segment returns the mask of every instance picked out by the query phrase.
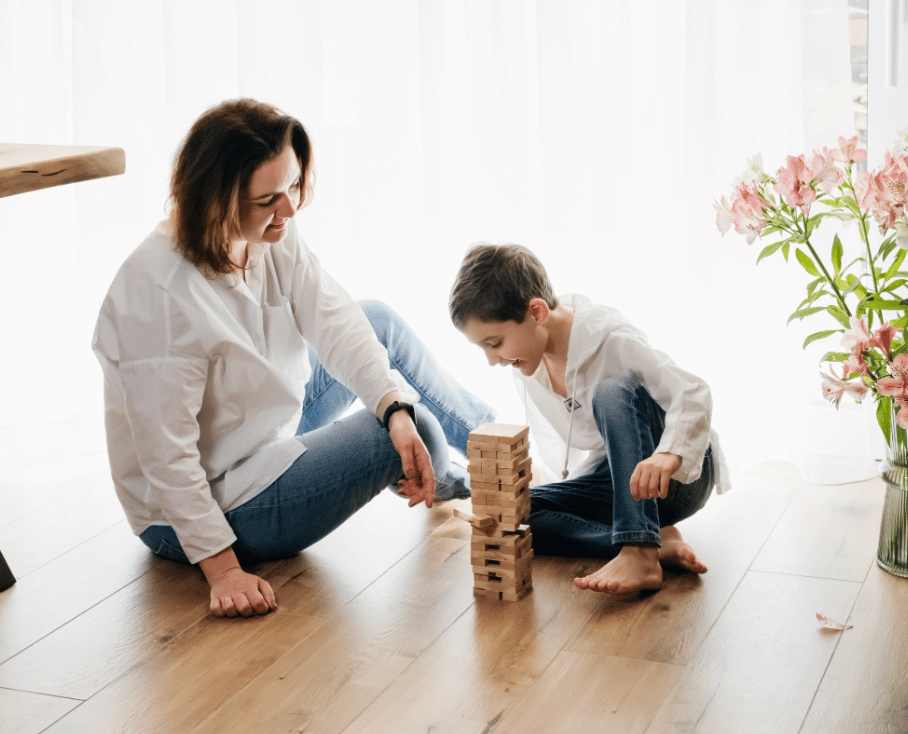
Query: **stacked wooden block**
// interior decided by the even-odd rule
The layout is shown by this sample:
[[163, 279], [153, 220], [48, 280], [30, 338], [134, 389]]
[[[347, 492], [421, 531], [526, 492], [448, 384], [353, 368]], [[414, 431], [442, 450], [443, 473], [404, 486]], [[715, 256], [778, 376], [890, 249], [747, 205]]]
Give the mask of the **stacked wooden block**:
[[487, 423], [471, 432], [467, 446], [468, 469], [470, 473], [473, 515], [465, 518], [472, 523], [471, 558], [474, 574], [474, 593], [482, 596], [513, 601], [519, 600], [531, 590], [532, 537], [528, 526], [524, 523], [530, 514], [530, 499], [531, 459], [529, 455], [528, 430], [527, 426]]

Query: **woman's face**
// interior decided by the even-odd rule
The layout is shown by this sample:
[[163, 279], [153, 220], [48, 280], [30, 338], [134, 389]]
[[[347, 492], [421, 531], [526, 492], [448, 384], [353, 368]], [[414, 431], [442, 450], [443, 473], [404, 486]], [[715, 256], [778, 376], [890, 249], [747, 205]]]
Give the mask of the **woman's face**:
[[288, 144], [279, 155], [263, 164], [253, 172], [245, 192], [241, 193], [240, 212], [240, 238], [249, 243], [276, 243], [284, 237], [288, 221], [295, 215], [301, 204], [302, 194], [301, 169], [295, 151]]

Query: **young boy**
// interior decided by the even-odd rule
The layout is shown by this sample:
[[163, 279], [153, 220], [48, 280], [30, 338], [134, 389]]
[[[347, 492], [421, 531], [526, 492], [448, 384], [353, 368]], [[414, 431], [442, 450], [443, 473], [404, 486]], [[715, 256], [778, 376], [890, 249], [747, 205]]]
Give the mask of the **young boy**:
[[555, 296], [543, 266], [531, 252], [522, 246], [479, 244], [469, 249], [452, 288], [449, 306], [454, 325], [485, 352], [490, 365], [510, 365], [525, 405], [534, 445], [546, 467], [560, 470], [561, 480], [531, 488], [531, 525], [537, 554], [611, 558], [609, 562], [588, 577], [574, 579], [579, 588], [615, 594], [662, 588], [662, 566], [672, 566], [697, 573], [708, 571], [674, 525], [695, 513], [706, 503], [714, 484], [724, 492], [726, 471], [715, 433], [710, 429], [711, 401], [709, 388], [702, 380], [678, 367], [667, 355], [651, 347], [643, 334], [614, 309], [595, 305], [581, 295]]

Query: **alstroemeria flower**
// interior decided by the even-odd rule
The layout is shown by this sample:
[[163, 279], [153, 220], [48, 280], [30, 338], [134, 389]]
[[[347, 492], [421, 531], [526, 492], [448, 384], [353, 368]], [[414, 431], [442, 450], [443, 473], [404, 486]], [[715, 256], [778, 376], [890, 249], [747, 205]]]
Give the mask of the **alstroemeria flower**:
[[839, 150], [831, 152], [835, 160], [846, 163], [854, 163], [861, 162], [867, 159], [867, 151], [858, 147], [858, 136], [856, 135], [847, 140], [844, 136], [839, 136], [838, 140]]
[[850, 319], [851, 328], [846, 330], [843, 335], [841, 345], [852, 348], [856, 354], [866, 351], [870, 347], [872, 339], [867, 326], [867, 316], [862, 316], [859, 318], [852, 316]]
[[833, 157], [815, 153], [811, 161], [810, 171], [811, 177], [811, 183], [815, 184], [826, 193], [828, 194], [844, 182], [844, 172], [836, 166]]
[[807, 213], [810, 205], [816, 200], [816, 192], [810, 188], [809, 184], [813, 176], [807, 165], [805, 156], [788, 156], [786, 160], [788, 166], [780, 168], [779, 172], [778, 181], [774, 186], [775, 190], [782, 196], [790, 207], [800, 207], [803, 213]]
[[868, 392], [867, 386], [860, 382], [847, 382], [834, 377], [833, 375], [824, 373], [821, 370], [820, 375], [823, 381], [821, 387], [822, 394], [824, 398], [832, 403], [838, 409], [839, 404], [844, 394], [848, 394], [855, 399], [856, 402], [861, 402]]
[[897, 132], [897, 136], [896, 139], [892, 145], [891, 151], [893, 156], [900, 156], [908, 153], [908, 125]]
[[878, 380], [876, 386], [879, 393], [885, 396], [895, 396], [901, 399], [908, 398], [908, 354], [903, 353], [898, 355], [889, 363], [890, 377], [883, 377]]
[[908, 249], [908, 219], [904, 213], [902, 218], [895, 222], [894, 227], [896, 235], [896, 244], [903, 249]]
[[869, 345], [879, 348], [886, 355], [887, 359], [891, 358], [890, 348], [892, 340], [898, 332], [902, 330], [901, 327], [893, 327], [890, 322], [886, 321], [875, 331]]
[[758, 153], [747, 159], [747, 167], [740, 177], [737, 178], [734, 183], [736, 187], [740, 185], [749, 186], [754, 186], [764, 182], [764, 179], [768, 178], [765, 173], [763, 167], [762, 155]]
[[856, 374], [861, 376], [869, 374], [869, 368], [863, 356], [863, 352], [854, 352], [850, 358], [843, 363], [842, 376], [843, 381], [851, 378], [851, 375]]
[[734, 222], [734, 214], [724, 195], [719, 201], [714, 202], [714, 207], [717, 213], [716, 223], [720, 233], [724, 235], [730, 228]]

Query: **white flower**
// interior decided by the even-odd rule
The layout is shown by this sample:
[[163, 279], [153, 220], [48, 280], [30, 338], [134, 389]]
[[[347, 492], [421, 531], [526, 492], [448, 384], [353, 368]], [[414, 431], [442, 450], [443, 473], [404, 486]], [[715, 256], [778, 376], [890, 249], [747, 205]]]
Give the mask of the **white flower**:
[[735, 181], [735, 186], [743, 184], [749, 187], [754, 185], [763, 183], [766, 176], [763, 167], [762, 154], [756, 153], [755, 155], [747, 159], [747, 169]]
[[900, 156], [908, 152], [908, 125], [897, 132], [897, 136], [892, 145], [891, 152], [894, 158]]
[[894, 227], [896, 236], [896, 244], [902, 248], [908, 250], [908, 215], [904, 214], [901, 218], [894, 223]]

